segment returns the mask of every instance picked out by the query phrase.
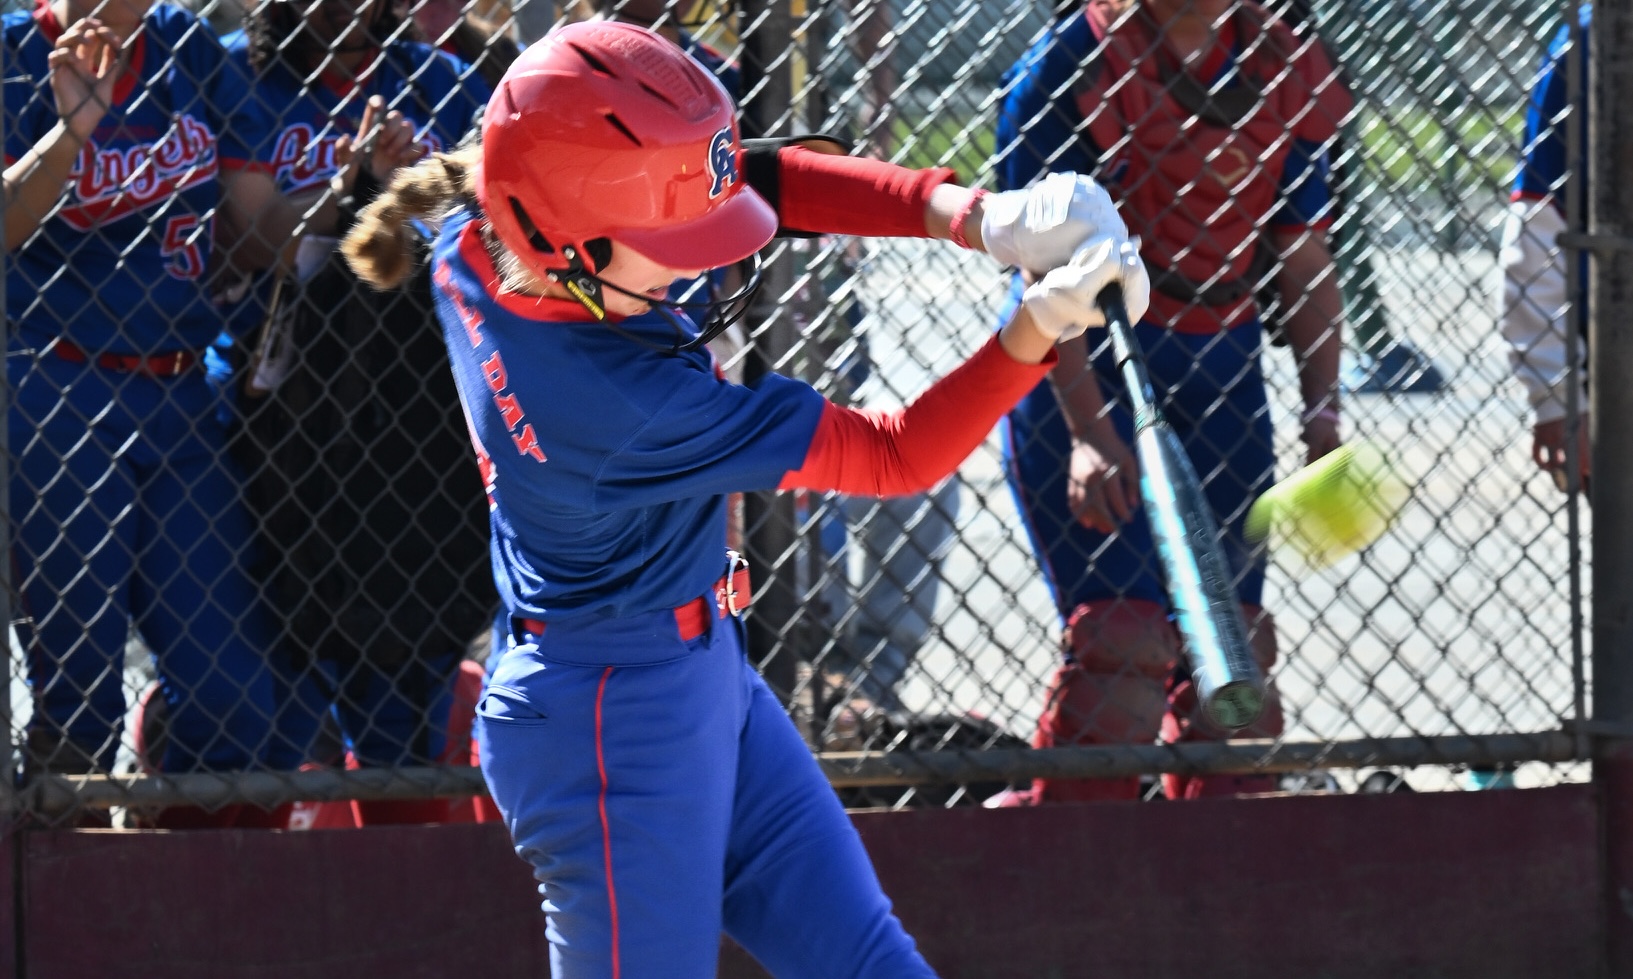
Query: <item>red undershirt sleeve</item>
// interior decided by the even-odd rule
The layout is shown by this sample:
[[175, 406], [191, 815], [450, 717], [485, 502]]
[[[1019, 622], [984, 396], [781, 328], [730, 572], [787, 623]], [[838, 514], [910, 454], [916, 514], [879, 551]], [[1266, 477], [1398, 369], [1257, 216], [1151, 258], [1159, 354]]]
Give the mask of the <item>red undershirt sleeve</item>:
[[1003, 350], [995, 333], [981, 350], [928, 389], [906, 408], [892, 412], [866, 411], [826, 404], [802, 467], [785, 475], [779, 489], [799, 488], [871, 496], [900, 496], [925, 491], [953, 472], [986, 437], [996, 422], [1047, 375], [1058, 359], [1053, 350], [1043, 364], [1019, 364]]
[[928, 238], [923, 215], [933, 188], [955, 180], [956, 174], [948, 168], [911, 169], [873, 159], [822, 153], [792, 145], [778, 151], [779, 215], [782, 227], [817, 234], [842, 234], [872, 237]]

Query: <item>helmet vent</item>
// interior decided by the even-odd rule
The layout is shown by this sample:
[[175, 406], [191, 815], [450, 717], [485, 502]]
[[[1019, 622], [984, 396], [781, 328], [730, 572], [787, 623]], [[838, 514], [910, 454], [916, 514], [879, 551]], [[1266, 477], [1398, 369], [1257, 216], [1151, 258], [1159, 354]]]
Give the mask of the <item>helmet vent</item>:
[[641, 89], [664, 103], [672, 108], [678, 108], [677, 103], [667, 95], [643, 81], [638, 82]]
[[508, 201], [519, 226], [527, 237], [529, 242], [536, 251], [545, 254], [555, 254], [555, 249], [534, 224], [520, 201], [512, 195]]
[[616, 73], [611, 70], [605, 63], [589, 51], [577, 44], [568, 43], [568, 46], [573, 50], [595, 71], [609, 77], [617, 77]]
[[618, 117], [617, 115], [611, 112], [608, 112], [603, 115], [609, 123], [633, 143], [638, 147], [642, 145], [641, 141], [635, 135]]

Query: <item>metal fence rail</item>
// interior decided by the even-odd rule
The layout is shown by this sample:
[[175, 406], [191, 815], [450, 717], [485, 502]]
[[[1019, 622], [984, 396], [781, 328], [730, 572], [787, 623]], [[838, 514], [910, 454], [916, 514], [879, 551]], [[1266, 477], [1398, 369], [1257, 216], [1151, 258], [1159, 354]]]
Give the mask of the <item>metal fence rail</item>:
[[[299, 221], [255, 242], [272, 255], [305, 230], [299, 274], [234, 283], [191, 267], [213, 224], [217, 255], [233, 247], [231, 194], [164, 206], [134, 190], [155, 150], [93, 192], [83, 165], [38, 228], [8, 256], [10, 525], [16, 548], [0, 804], [56, 821], [111, 808], [132, 823], [167, 806], [464, 796], [482, 791], [466, 734], [493, 616], [482, 500], [462, 426], [425, 302], [364, 296], [322, 244], [346, 219], [329, 186], [335, 139], [355, 130], [366, 94], [379, 90], [436, 143], [453, 146], [503, 59], [557, 18], [593, 15], [592, 9], [419, 0], [373, 25], [400, 59], [401, 84], [336, 85], [337, 39], [320, 37], [296, 91], [322, 111], [297, 120], [272, 82], [211, 75], [191, 111], [211, 115], [223, 187], [243, 155], [297, 206]], [[748, 498], [740, 527], [757, 576], [751, 651], [838, 787], [857, 805], [963, 805], [1031, 779], [1221, 773], [1336, 774], [1325, 786], [1349, 790], [1368, 769], [1399, 769], [1420, 790], [1507, 780], [1530, 786], [1586, 777], [1591, 512], [1531, 460], [1531, 413], [1500, 330], [1502, 224], [1527, 141], [1526, 104], [1551, 39], [1575, 19], [1575, 5], [1449, 0], [1281, 0], [1263, 18], [1298, 24], [1297, 51], [1325, 42], [1334, 66], [1314, 87], [1345, 86], [1354, 100], [1315, 149], [1330, 156], [1333, 211], [1297, 240], [1329, 237], [1347, 325], [1338, 396], [1345, 437], [1379, 444], [1410, 490], [1397, 520], [1377, 543], [1322, 570], [1272, 548], [1260, 604], [1273, 616], [1283, 728], [1233, 743], [1123, 738], [1091, 718], [1076, 745], [1028, 750], [1068, 638], [1059, 608], [1007, 474], [1005, 428], [935, 492], [886, 502], [804, 494]], [[1010, 70], [1094, 6], [1004, 0], [709, 0], [668, 14], [731, 69], [748, 132], [841, 134], [861, 152], [917, 167], [952, 166], [965, 183], [1002, 188], [1027, 142], [1003, 138], [1006, 117], [1038, 133], [1047, 114], [1012, 106], [1027, 77]], [[795, 375], [842, 404], [885, 409], [905, 404], [997, 327], [1012, 277], [986, 257], [940, 242], [821, 239], [772, 244], [766, 283], [745, 331], [716, 352], [728, 373]], [[91, 357], [212, 345], [211, 384], [160, 396], [125, 446], [97, 447], [146, 389], [127, 370], [99, 402], [52, 339], [51, 325]], [[1245, 372], [1263, 372], [1266, 403], [1240, 416], [1241, 430], [1270, 419], [1276, 478], [1302, 464], [1300, 375], [1290, 348], [1268, 343], [1232, 354]], [[28, 42], [5, 51], [9, 158], [31, 146], [51, 90], [18, 82], [47, 43], [38, 22]], [[144, 27], [186, 75], [188, 32], [273, 29], [274, 2], [248, 9], [210, 0], [199, 23]], [[156, 497], [118, 504], [90, 451], [176, 484]], [[1592, 140], [1576, 110], [1541, 121], [1567, 147], [1562, 173], [1577, 176]], [[1097, 144], [1102, 179], [1141, 201], [1139, 161]], [[1095, 49], [1046, 94], [1063, 104], [1098, 84]], [[1559, 182], [1529, 199], [1585, 234], [1585, 215]], [[191, 470], [201, 453], [230, 458], [228, 489]], [[1106, 139], [1100, 107], [1065, 126], [1074, 140]], [[111, 554], [141, 564], [144, 586], [106, 576]], [[97, 314], [73, 306], [72, 282], [104, 294]], [[233, 741], [235, 728], [264, 731], [290, 751]], [[1228, 417], [1235, 376], [1217, 378], [1216, 417]], [[85, 243], [109, 228], [127, 244], [122, 256]], [[168, 262], [130, 295], [148, 251]], [[1196, 227], [1191, 249], [1208, 249], [1223, 222]], [[245, 577], [254, 599], [229, 591], [223, 567]], [[1281, 178], [1245, 157], [1241, 180]], [[176, 747], [219, 727], [197, 758]], [[1215, 444], [1222, 468], [1203, 475], [1224, 480], [1235, 449]], [[132, 204], [99, 216], [95, 193]], [[486, 18], [479, 32], [451, 28], [471, 14]], [[1566, 432], [1587, 414], [1573, 395]], [[461, 52], [439, 61], [421, 41]], [[180, 710], [180, 740], [160, 722]], [[1171, 200], [1205, 177], [1176, 181]]]
[[[1573, 738], [1564, 732], [1389, 739], [1322, 744], [1243, 741], [1159, 745], [1083, 746], [1038, 749], [992, 748], [982, 750], [823, 752], [818, 759], [835, 789], [885, 788], [904, 794], [910, 787], [982, 785], [1000, 787], [1034, 778], [1078, 778], [1160, 774], [1304, 773], [1314, 769], [1351, 771], [1381, 766], [1454, 765], [1485, 767], [1534, 762], [1564, 763], [1576, 758]], [[49, 815], [86, 807], [148, 809], [190, 804], [223, 805], [240, 801], [269, 808], [296, 800], [411, 799], [466, 796], [485, 791], [478, 769], [443, 766], [420, 768], [341, 770], [325, 769], [288, 773], [183, 774], [163, 776], [49, 776], [32, 783], [23, 800], [26, 810]], [[873, 804], [891, 805], [893, 800], [872, 795]]]

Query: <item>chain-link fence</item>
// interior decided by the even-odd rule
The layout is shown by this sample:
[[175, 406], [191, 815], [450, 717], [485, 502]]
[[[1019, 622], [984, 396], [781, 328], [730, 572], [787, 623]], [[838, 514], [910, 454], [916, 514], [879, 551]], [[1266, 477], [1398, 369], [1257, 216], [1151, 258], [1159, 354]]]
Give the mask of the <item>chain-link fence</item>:
[[[672, 32], [736, 91], [748, 134], [834, 133], [863, 152], [993, 189], [1021, 187], [1048, 170], [1083, 168], [1111, 186], [1159, 279], [1146, 353], [1218, 512], [1281, 716], [1227, 745], [1192, 723], [1180, 653], [1136, 507], [1109, 537], [1076, 520], [1067, 474], [1112, 464], [1129, 439], [1107, 353], [1088, 335], [1106, 409], [1067, 421], [1077, 377], [1040, 390], [942, 488], [887, 502], [809, 494], [749, 497], [739, 517], [757, 586], [748, 621], [752, 654], [851, 804], [888, 806], [974, 803], [1047, 775], [1053, 783], [1158, 793], [1161, 773], [1211, 786], [1352, 791], [1402, 777], [1417, 790], [1583, 778], [1588, 509], [1536, 465], [1526, 389], [1542, 390], [1543, 418], [1573, 436], [1587, 406], [1568, 377], [1582, 345], [1565, 310], [1578, 288], [1548, 230], [1583, 227], [1563, 179], [1581, 169], [1579, 46], [1555, 45], [1559, 103], [1526, 113], [1550, 42], [1574, 17], [1561, 5], [1319, 0], [1310, 5], [1155, 4], [877, 0], [664, 4], [628, 0], [616, 13]], [[175, 825], [243, 803], [240, 824], [289, 799], [374, 801], [304, 809], [307, 820], [473, 819], [470, 720], [496, 621], [484, 501], [422, 273], [402, 294], [374, 294], [354, 280], [332, 246], [396, 161], [458, 142], [509, 58], [554, 20], [598, 11], [432, 1], [390, 6], [319, 1], [149, 14], [123, 46], [136, 89], [51, 87], [47, 56], [76, 4], [9, 15], [6, 51], [7, 210], [13, 635], [8, 726], [21, 808], [47, 818]], [[728, 373], [795, 375], [842, 404], [885, 410], [907, 402], [986, 339], [1011, 303], [1011, 273], [945, 242], [815, 239], [775, 243], [748, 327], [716, 351]], [[1377, 444], [1411, 491], [1382, 539], [1323, 570], [1241, 538], [1247, 504], [1330, 433], [1333, 408], [1344, 438]], [[392, 110], [407, 120], [354, 158], [354, 134]], [[1342, 359], [1323, 358], [1338, 308], [1348, 325]], [[1535, 247], [1499, 251], [1507, 220]], [[113, 107], [81, 121], [74, 99]]]

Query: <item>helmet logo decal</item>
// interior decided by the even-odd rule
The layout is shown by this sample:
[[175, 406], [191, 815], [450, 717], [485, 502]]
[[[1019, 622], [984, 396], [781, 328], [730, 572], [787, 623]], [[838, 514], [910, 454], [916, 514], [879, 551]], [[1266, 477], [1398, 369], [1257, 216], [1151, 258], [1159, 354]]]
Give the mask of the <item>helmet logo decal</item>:
[[730, 127], [724, 127], [711, 138], [708, 154], [708, 172], [712, 180], [709, 195], [711, 199], [718, 197], [730, 186], [738, 184], [740, 180], [735, 142]]

